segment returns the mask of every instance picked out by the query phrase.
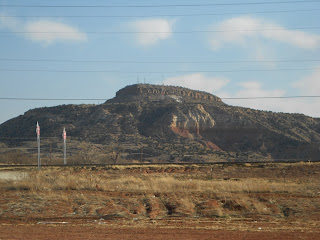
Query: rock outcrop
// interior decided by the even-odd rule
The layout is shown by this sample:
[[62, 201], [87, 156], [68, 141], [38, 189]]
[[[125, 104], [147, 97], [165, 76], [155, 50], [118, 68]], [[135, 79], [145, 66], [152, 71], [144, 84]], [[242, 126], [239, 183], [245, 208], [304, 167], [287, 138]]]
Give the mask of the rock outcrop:
[[181, 111], [177, 111], [172, 113], [172, 120], [170, 126], [173, 132], [174, 132], [181, 135], [182, 136], [194, 139], [197, 138], [201, 137], [200, 132], [201, 131], [214, 128], [215, 122], [208, 112], [206, 112], [202, 105], [198, 104], [193, 107], [186, 110], [188, 111], [185, 112]]
[[164, 99], [165, 97], [173, 99], [177, 101], [192, 100], [217, 101], [221, 101], [221, 99], [211, 94], [205, 92], [192, 90], [180, 87], [144, 84], [137, 84], [135, 85], [128, 86], [120, 90], [116, 94], [116, 98], [119, 102], [119, 100], [133, 100], [131, 99], [140, 100], [144, 99], [155, 100]]

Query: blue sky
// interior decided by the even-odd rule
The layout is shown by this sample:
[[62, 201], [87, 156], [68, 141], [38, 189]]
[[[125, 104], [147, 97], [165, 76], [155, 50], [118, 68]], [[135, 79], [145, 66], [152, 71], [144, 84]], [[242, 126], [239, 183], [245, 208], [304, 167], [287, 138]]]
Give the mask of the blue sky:
[[[176, 85], [209, 92], [220, 97], [256, 97], [306, 95], [320, 95], [320, 27], [319, 23], [320, 1], [299, 1], [287, 3], [274, 3], [278, 1], [217, 1], [173, 0], [169, 1], [143, 0], [130, 1], [120, 0], [115, 1], [99, 0], [94, 1], [74, 0], [40, 0], [0, 0], [0, 97], [45, 98], [99, 98], [108, 99], [114, 97], [116, 91], [130, 84], [141, 83]], [[224, 102], [234, 105], [281, 112], [303, 113], [315, 117], [320, 117], [320, 99], [303, 99], [224, 100]], [[102, 103], [102, 101], [18, 101], [0, 100], [0, 124], [33, 108], [75, 103]], [[183, 5], [201, 4], [204, 6], [178, 6]], [[59, 5], [60, 7], [42, 7], [46, 5]], [[149, 7], [162, 4], [167, 6]], [[35, 7], [24, 7], [29, 4]], [[78, 5], [83, 7], [69, 7]]]

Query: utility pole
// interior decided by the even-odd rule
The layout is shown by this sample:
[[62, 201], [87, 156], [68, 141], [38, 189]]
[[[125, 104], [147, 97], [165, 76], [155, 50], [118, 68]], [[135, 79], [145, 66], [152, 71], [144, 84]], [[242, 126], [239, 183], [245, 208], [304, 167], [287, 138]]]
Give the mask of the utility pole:
[[38, 149], [38, 168], [40, 171], [41, 166], [40, 151], [40, 127], [37, 121], [36, 130], [37, 137]]
[[140, 159], [140, 175], [142, 175], [142, 169], [143, 155], [143, 146], [141, 145]]
[[52, 142], [50, 142], [49, 149], [49, 163], [47, 164], [51, 164], [52, 162]]
[[140, 161], [141, 164], [143, 161], [143, 145], [141, 148]]
[[67, 163], [66, 156], [66, 131], [64, 127], [62, 136], [63, 138], [63, 143], [64, 157], [64, 165], [68, 164]]

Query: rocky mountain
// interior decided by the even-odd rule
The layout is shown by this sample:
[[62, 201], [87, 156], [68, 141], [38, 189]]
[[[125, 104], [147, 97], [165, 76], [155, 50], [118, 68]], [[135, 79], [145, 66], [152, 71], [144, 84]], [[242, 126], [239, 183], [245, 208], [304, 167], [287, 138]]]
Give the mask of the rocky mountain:
[[[41, 108], [30, 110], [23, 114], [0, 125], [0, 140], [7, 146], [24, 146], [35, 137], [35, 123], [39, 121], [41, 128], [41, 137], [48, 139], [61, 136], [63, 126], [67, 131], [69, 140], [74, 142], [74, 149], [82, 142], [103, 148], [104, 146], [116, 148], [124, 159], [131, 160], [140, 160], [143, 152], [144, 160], [155, 161], [215, 161], [219, 160], [236, 161], [258, 161], [284, 159], [310, 159], [317, 160], [320, 152], [320, 119], [299, 114], [276, 113], [226, 105], [218, 97], [205, 92], [197, 91], [179, 87], [142, 84], [136, 84], [124, 88], [118, 91], [115, 98], [111, 99], [100, 105], [65, 105]], [[16, 139], [22, 137], [27, 139], [22, 140]]]

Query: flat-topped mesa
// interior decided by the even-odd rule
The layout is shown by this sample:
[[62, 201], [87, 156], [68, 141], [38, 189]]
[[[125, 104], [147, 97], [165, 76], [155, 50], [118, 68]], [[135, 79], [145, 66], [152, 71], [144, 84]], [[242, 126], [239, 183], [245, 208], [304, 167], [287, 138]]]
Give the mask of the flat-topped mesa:
[[146, 84], [134, 84], [136, 85], [131, 85], [124, 88], [120, 90], [116, 93], [116, 100], [138, 100], [142, 99], [155, 100], [160, 100], [166, 97], [173, 99], [177, 101], [194, 100], [201, 100], [221, 102], [221, 99], [211, 94], [202, 91], [198, 91], [185, 88], [181, 87], [169, 86], [156, 85]]

